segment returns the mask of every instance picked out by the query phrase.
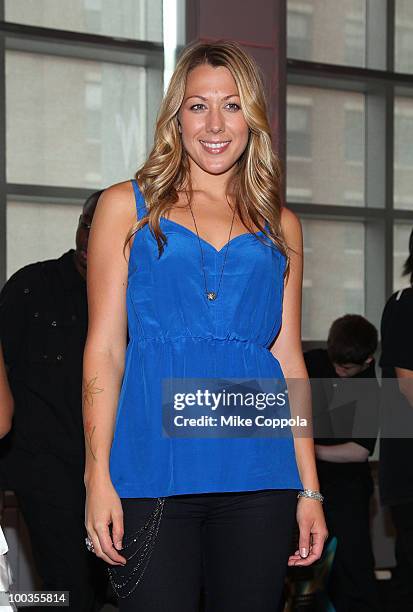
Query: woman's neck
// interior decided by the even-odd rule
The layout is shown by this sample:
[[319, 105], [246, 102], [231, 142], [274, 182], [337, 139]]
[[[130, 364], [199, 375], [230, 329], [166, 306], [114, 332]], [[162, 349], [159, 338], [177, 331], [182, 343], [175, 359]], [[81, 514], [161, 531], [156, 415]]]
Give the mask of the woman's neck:
[[233, 175], [233, 167], [225, 173], [218, 175], [211, 174], [204, 171], [191, 161], [190, 166], [190, 179], [193, 192], [202, 192], [208, 194], [213, 199], [222, 200], [226, 196], [231, 179]]

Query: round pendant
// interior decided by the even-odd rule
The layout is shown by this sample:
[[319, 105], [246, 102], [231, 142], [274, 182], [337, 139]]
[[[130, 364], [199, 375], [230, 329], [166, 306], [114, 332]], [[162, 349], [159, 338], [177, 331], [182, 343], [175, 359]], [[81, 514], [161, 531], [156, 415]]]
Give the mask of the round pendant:
[[211, 301], [216, 299], [217, 295], [215, 292], [211, 291], [207, 293], [207, 296], [208, 300], [212, 300]]

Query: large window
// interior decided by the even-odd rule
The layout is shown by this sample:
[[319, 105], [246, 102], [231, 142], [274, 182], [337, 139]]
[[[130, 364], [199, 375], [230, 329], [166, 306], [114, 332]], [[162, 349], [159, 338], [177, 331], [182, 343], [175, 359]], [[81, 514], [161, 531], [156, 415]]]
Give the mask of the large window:
[[395, 5], [395, 68], [397, 72], [406, 73], [413, 73], [413, 3], [409, 0], [396, 0]]
[[9, 277], [16, 271], [28, 263], [39, 261], [39, 256], [43, 259], [51, 259], [63, 253], [66, 249], [74, 247], [75, 237], [75, 230], [81, 210], [81, 205], [67, 204], [59, 205], [55, 203], [14, 201], [10, 200], [7, 205], [7, 277]]
[[[7, 178], [9, 183], [21, 183], [93, 188], [126, 179], [134, 173], [137, 163], [146, 151], [147, 130], [147, 72], [144, 67], [92, 61], [32, 53], [9, 51], [6, 56], [7, 92], [6, 96], [7, 120]], [[21, 96], [22, 82], [27, 95]]]
[[5, 0], [5, 17], [7, 21], [23, 24], [92, 34], [99, 34], [124, 38], [162, 42], [162, 0], [72, 0], [68, 1], [54, 0]]
[[[289, 199], [294, 200], [291, 195], [299, 189], [305, 189], [312, 194], [312, 201], [322, 204], [348, 205], [348, 192], [357, 192], [363, 199], [364, 185], [364, 97], [358, 93], [294, 85], [289, 85], [287, 93], [287, 192]], [[354, 205], [364, 205], [361, 200]]]
[[408, 253], [408, 240], [413, 224], [413, 87], [399, 72], [413, 73], [413, 3], [408, 0], [385, 1], [347, 0], [340, 2], [325, 0], [287, 0], [287, 23], [287, 205], [296, 211], [302, 221], [305, 251], [302, 325], [304, 341], [325, 341], [330, 326], [334, 319], [347, 313], [361, 313], [378, 327], [385, 302], [392, 292], [408, 284], [408, 277], [400, 275]]
[[364, 66], [366, 59], [366, 8], [367, 0], [342, 0], [335, 2], [328, 0], [288, 0], [287, 43], [287, 54], [289, 58], [325, 63]]
[[303, 284], [305, 288], [303, 294], [304, 312], [302, 331], [304, 339], [322, 339], [326, 332], [326, 322], [330, 322], [342, 315], [343, 311], [352, 313], [363, 314], [364, 309], [364, 227], [362, 223], [356, 222], [310, 219], [304, 217], [302, 221], [303, 231], [305, 264]]
[[394, 116], [394, 204], [395, 208], [402, 209], [413, 210], [413, 89], [411, 90], [412, 98], [398, 96], [395, 99]]
[[[58, 256], [73, 246], [77, 220], [83, 202], [92, 192], [132, 177], [147, 154], [152, 142], [155, 119], [163, 91], [164, 59], [163, 0], [74, 0], [70, 2], [51, 0], [0, 0], [4, 7], [5, 20], [1, 25], [4, 43], [0, 50], [5, 80], [0, 108], [5, 129], [1, 148], [5, 153], [0, 185], [3, 201], [0, 223], [1, 265], [1, 281], [27, 263]], [[173, 20], [166, 18], [165, 34], [172, 35], [167, 30]], [[182, 12], [182, 1], [173, 4]]]

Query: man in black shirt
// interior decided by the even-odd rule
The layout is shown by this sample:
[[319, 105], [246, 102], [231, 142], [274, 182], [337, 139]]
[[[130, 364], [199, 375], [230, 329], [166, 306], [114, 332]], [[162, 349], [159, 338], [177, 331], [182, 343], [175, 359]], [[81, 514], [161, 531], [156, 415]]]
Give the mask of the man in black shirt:
[[[317, 349], [305, 352], [304, 356], [308, 373], [312, 381], [315, 436], [320, 435], [315, 440], [316, 461], [321, 490], [325, 498], [324, 507], [329, 536], [337, 538], [337, 548], [328, 585], [328, 592], [337, 612], [363, 612], [380, 610], [370, 535], [369, 504], [374, 487], [367, 458], [373, 453], [376, 439], [378, 422], [379, 389], [375, 372], [374, 354], [377, 347], [378, 336], [376, 328], [360, 315], [345, 315], [333, 323], [330, 329], [327, 344], [327, 350]], [[356, 437], [354, 431], [358, 411], [368, 411], [365, 421], [371, 437], [365, 438]], [[359, 379], [372, 378], [368, 389]], [[361, 398], [366, 397], [365, 390], [369, 396], [368, 406]]]
[[13, 427], [2, 448], [0, 466], [3, 488], [14, 489], [29, 532], [37, 571], [42, 580], [42, 590], [65, 590], [70, 592], [70, 610], [78, 612], [98, 610], [104, 602], [107, 585], [106, 573], [100, 560], [86, 550], [84, 519], [85, 493], [83, 482], [84, 464], [84, 439], [82, 421], [82, 361], [88, 321], [86, 282], [87, 248], [90, 225], [101, 191], [90, 195], [83, 208], [76, 234], [76, 246], [57, 259], [30, 264], [16, 272], [5, 285], [0, 295], [0, 336], [15, 404]]
[[[379, 363], [382, 369], [383, 405], [380, 446], [379, 478], [381, 504], [389, 507], [396, 531], [395, 552], [397, 566], [392, 572], [392, 608], [395, 612], [413, 609], [413, 412], [413, 286], [392, 294], [387, 302], [382, 315], [381, 326], [382, 351]], [[410, 256], [405, 265], [406, 273], [410, 273], [410, 282], [413, 284], [413, 231], [410, 237]]]

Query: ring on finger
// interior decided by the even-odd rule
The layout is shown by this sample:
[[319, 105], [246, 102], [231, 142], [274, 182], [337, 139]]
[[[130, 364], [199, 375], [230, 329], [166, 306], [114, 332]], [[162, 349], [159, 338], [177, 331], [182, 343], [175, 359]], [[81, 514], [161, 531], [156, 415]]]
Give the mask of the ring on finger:
[[89, 551], [90, 552], [95, 553], [95, 551], [93, 543], [89, 536], [85, 538], [85, 543], [87, 548]]

